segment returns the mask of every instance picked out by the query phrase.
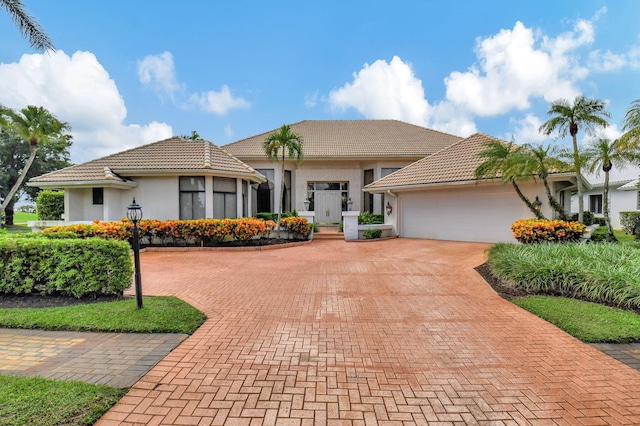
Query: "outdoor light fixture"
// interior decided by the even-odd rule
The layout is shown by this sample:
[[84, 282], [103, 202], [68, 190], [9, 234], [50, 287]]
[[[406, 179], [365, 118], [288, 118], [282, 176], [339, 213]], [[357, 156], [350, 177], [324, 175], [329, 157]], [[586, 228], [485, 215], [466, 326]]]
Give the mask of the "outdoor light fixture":
[[349, 199], [348, 197], [348, 200], [346, 204], [347, 204], [347, 211], [351, 211], [352, 209], [353, 202], [350, 197]]
[[310, 201], [307, 197], [304, 202], [304, 205], [305, 211], [309, 211]]
[[542, 205], [542, 202], [540, 201], [538, 196], [536, 194], [535, 202], [534, 200], [533, 205], [536, 210], [540, 210]]
[[388, 216], [389, 215], [392, 213], [393, 209], [389, 202], [388, 201], [385, 209]]
[[134, 254], [135, 276], [135, 287], [137, 308], [141, 309], [143, 305], [142, 296], [139, 248], [139, 237], [138, 222], [143, 218], [141, 206], [137, 204], [134, 196], [132, 204], [129, 205], [127, 211], [127, 218], [133, 222], [133, 232], [132, 243]]

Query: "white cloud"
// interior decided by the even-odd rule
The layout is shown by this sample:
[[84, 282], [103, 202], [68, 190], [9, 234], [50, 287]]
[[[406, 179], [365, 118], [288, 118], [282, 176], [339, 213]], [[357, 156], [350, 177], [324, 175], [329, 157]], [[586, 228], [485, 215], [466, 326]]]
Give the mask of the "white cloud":
[[304, 101], [304, 105], [308, 108], [312, 108], [316, 106], [318, 98], [319, 98], [319, 92], [317, 89], [316, 91], [309, 93], [305, 94]]
[[504, 29], [494, 36], [477, 41], [476, 50], [479, 63], [465, 72], [452, 72], [445, 80], [447, 100], [478, 116], [491, 116], [503, 114], [513, 110], [524, 110], [530, 108], [530, 98], [541, 97], [550, 102], [559, 98], [573, 98], [580, 93], [575, 86], [576, 82], [586, 77], [587, 73], [585, 68], [579, 66], [571, 55], [574, 50], [593, 41], [593, 25], [587, 21], [578, 21], [573, 32], [562, 34], [554, 39], [543, 37], [537, 32], [518, 21], [512, 30]]
[[538, 131], [543, 122], [541, 119], [532, 113], [528, 113], [524, 119], [518, 120], [514, 120], [515, 127], [516, 129], [513, 135], [517, 144], [534, 143], [540, 143], [549, 137]]
[[220, 115], [226, 115], [231, 109], [248, 108], [251, 104], [242, 97], [234, 97], [227, 85], [223, 85], [220, 91], [211, 91], [189, 94], [184, 83], [177, 82], [173, 57], [170, 52], [166, 51], [161, 54], [147, 56], [138, 62], [138, 73], [139, 81], [144, 85], [150, 87], [161, 95], [165, 94], [177, 105], [183, 107], [198, 106], [204, 111]]
[[224, 133], [227, 138], [231, 138], [232, 137], [234, 133], [232, 128], [230, 124], [226, 124], [224, 127]]
[[340, 88], [330, 92], [328, 100], [332, 108], [342, 110], [353, 108], [367, 118], [374, 119], [396, 119], [419, 125], [426, 125], [429, 112], [429, 105], [425, 98], [421, 80], [415, 76], [409, 64], [403, 62], [401, 58], [394, 56], [389, 63], [383, 60], [377, 60], [371, 65], [367, 64], [357, 73], [352, 74], [354, 78], [352, 83], [347, 83]]
[[210, 91], [199, 94], [193, 94], [191, 97], [191, 101], [195, 104], [199, 105], [203, 110], [219, 115], [226, 115], [229, 110], [239, 108], [248, 108], [251, 104], [241, 97], [234, 98], [228, 86], [223, 85], [219, 92], [214, 91]]
[[91, 52], [76, 52], [70, 57], [60, 50], [43, 54], [23, 55], [18, 63], [0, 64], [0, 103], [15, 109], [21, 109], [28, 105], [43, 106], [63, 121], [67, 122], [72, 126], [73, 144], [71, 150], [71, 159], [75, 162], [82, 162], [130, 147], [172, 136], [172, 127], [165, 123], [152, 122], [145, 125], [134, 124], [124, 125], [127, 112], [124, 102], [113, 80]]
[[174, 94], [180, 90], [184, 90], [183, 86], [177, 82], [172, 54], [166, 51], [158, 55], [148, 55], [138, 62], [138, 75], [140, 82], [145, 85], [150, 86], [155, 90], [161, 93], [166, 93], [172, 99], [174, 99]]

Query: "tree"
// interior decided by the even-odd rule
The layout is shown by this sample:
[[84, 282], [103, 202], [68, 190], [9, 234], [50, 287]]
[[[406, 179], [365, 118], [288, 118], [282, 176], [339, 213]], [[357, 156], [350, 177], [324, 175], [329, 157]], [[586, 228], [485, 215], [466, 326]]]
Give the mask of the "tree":
[[562, 205], [558, 202], [551, 190], [548, 180], [548, 176], [550, 172], [562, 172], [571, 169], [570, 165], [560, 159], [558, 149], [555, 147], [541, 145], [525, 144], [514, 158], [513, 165], [516, 169], [521, 168], [518, 172], [522, 176], [535, 175], [542, 179], [549, 205], [555, 211], [562, 220], [570, 220], [569, 216]]
[[514, 165], [519, 159], [522, 148], [513, 142], [506, 143], [496, 140], [492, 140], [485, 144], [486, 148], [478, 155], [485, 160], [474, 170], [474, 176], [478, 179], [493, 179], [500, 178], [505, 183], [511, 183], [519, 197], [538, 219], [546, 219], [541, 211], [521, 191], [517, 183], [519, 181], [531, 178], [531, 174], [525, 175], [521, 174], [522, 170]]
[[21, 0], [0, 0], [0, 9], [5, 9], [23, 36], [27, 38], [32, 48], [38, 51], [51, 50], [55, 50], [53, 44], [43, 29], [35, 19], [28, 12]]
[[601, 170], [604, 172], [603, 205], [603, 212], [607, 228], [607, 236], [609, 240], [616, 241], [613, 231], [610, 218], [609, 199], [609, 173], [614, 166], [620, 169], [624, 169], [628, 166], [637, 162], [640, 157], [640, 153], [637, 148], [630, 148], [626, 147], [618, 140], [612, 140], [602, 137], [591, 142], [587, 149], [584, 151], [585, 165], [588, 171], [599, 176]]
[[186, 140], [193, 141], [203, 140], [196, 130], [191, 131], [191, 135], [182, 135], [181, 137]]
[[[30, 155], [30, 146], [24, 140], [9, 130], [0, 129], [0, 161], [3, 166], [0, 170], [0, 199], [5, 199], [11, 189], [15, 184]], [[57, 170], [71, 165], [69, 158], [69, 149], [72, 143], [70, 135], [66, 134], [58, 138], [53, 138], [38, 149], [35, 158], [24, 179], [26, 181], [33, 177]], [[8, 226], [13, 224], [13, 206], [24, 192], [34, 201], [41, 189], [34, 187], [29, 187], [23, 184], [6, 207], [5, 212], [5, 222]]]
[[14, 197], [20, 188], [29, 170], [35, 159], [38, 148], [40, 144], [45, 144], [51, 140], [59, 138], [65, 138], [69, 141], [69, 136], [65, 136], [65, 132], [71, 129], [68, 123], [59, 121], [52, 113], [42, 107], [29, 106], [17, 112], [4, 107], [0, 110], [0, 114], [6, 118], [4, 126], [28, 143], [30, 154], [26, 162], [20, 172], [15, 183], [4, 199], [0, 208], [0, 215], [2, 215], [9, 204], [14, 201]]
[[619, 146], [623, 148], [636, 148], [640, 147], [640, 99], [636, 99], [630, 106], [625, 115], [622, 129], [625, 133], [621, 136]]
[[279, 225], [283, 207], [283, 200], [285, 185], [284, 177], [285, 173], [285, 156], [291, 160], [295, 159], [299, 164], [303, 159], [303, 136], [291, 131], [290, 125], [283, 125], [279, 130], [269, 135], [263, 142], [263, 148], [269, 160], [274, 161], [281, 161], [281, 191], [279, 199], [279, 204], [277, 220]]
[[578, 215], [578, 220], [582, 223], [584, 210], [583, 189], [583, 184], [581, 178], [581, 167], [580, 154], [577, 142], [577, 132], [583, 127], [587, 134], [591, 134], [595, 127], [607, 127], [609, 124], [606, 119], [610, 117], [610, 113], [605, 110], [605, 105], [604, 101], [586, 98], [581, 95], [576, 97], [572, 105], [567, 99], [560, 99], [551, 103], [548, 115], [552, 117], [540, 126], [539, 130], [546, 135], [550, 135], [557, 131], [560, 138], [564, 138], [568, 134], [572, 136], [573, 152], [573, 164], [576, 175], [577, 183], [577, 191], [579, 208]]

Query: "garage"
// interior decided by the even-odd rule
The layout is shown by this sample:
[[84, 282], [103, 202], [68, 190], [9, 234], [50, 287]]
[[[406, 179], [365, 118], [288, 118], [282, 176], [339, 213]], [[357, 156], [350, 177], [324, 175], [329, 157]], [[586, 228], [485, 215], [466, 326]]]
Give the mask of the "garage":
[[445, 240], [483, 242], [515, 242], [510, 227], [514, 221], [526, 217], [531, 217], [531, 212], [517, 196], [512, 187], [503, 185], [487, 187], [472, 185], [474, 188], [458, 188], [402, 193], [398, 193], [399, 216], [398, 231], [400, 237]]

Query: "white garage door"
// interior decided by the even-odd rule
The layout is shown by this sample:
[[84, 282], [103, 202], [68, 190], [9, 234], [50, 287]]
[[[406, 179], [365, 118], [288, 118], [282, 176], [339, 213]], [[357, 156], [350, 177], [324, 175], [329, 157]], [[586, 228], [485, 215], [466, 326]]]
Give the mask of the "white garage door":
[[532, 216], [525, 205], [519, 199], [513, 190], [509, 192], [500, 191], [491, 193], [481, 191], [427, 191], [419, 193], [399, 194], [399, 198], [401, 221], [400, 219], [400, 237], [461, 241], [486, 242], [515, 242], [509, 226], [516, 220]]

